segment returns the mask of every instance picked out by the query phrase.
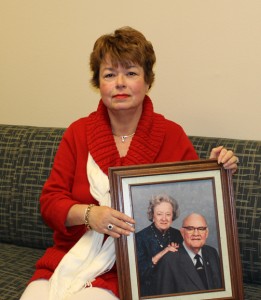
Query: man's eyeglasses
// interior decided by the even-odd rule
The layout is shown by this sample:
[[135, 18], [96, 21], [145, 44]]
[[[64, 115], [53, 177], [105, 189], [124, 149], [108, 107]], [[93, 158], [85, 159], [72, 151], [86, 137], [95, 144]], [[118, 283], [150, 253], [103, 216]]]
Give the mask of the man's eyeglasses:
[[183, 226], [183, 228], [185, 228], [188, 233], [191, 234], [195, 232], [197, 229], [198, 233], [202, 234], [205, 233], [205, 232], [207, 228], [208, 227], [201, 227], [187, 226]]

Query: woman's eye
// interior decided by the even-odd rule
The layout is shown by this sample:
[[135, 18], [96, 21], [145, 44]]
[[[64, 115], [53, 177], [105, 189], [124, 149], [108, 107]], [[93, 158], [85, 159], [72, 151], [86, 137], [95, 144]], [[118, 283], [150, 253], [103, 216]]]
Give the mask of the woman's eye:
[[105, 78], [109, 79], [113, 77], [115, 75], [112, 73], [107, 73], [109, 74], [105, 74], [104, 77]]
[[132, 76], [130, 77], [135, 76], [137, 75], [137, 73], [130, 71], [129, 73], [128, 71], [128, 76]]

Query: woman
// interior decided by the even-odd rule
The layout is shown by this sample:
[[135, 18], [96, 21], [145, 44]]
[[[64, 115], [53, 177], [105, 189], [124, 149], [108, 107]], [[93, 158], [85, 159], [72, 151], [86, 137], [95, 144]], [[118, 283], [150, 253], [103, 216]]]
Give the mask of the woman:
[[[147, 94], [154, 80], [153, 66], [155, 62], [155, 54], [152, 46], [140, 32], [128, 27], [116, 30], [114, 34], [101, 36], [95, 43], [90, 58], [90, 65], [92, 73], [92, 84], [99, 89], [101, 97], [97, 110], [88, 116], [75, 122], [66, 130], [56, 155], [50, 176], [45, 185], [40, 199], [42, 216], [45, 221], [54, 231], [54, 246], [48, 249], [44, 255], [36, 264], [36, 270], [28, 287], [22, 297], [23, 300], [38, 299], [78, 299], [118, 299], [118, 289], [113, 238], [117, 238], [121, 235], [128, 235], [134, 231], [132, 225], [135, 221], [130, 217], [110, 207], [108, 168], [114, 166], [129, 165], [199, 159], [191, 143], [180, 126], [153, 112], [153, 105]], [[231, 151], [219, 147], [212, 150], [210, 156], [223, 163], [225, 168], [236, 170], [236, 158]], [[87, 285], [94, 288], [82, 288]]]
[[177, 201], [170, 196], [162, 194], [153, 197], [149, 204], [147, 215], [149, 220], [149, 221], [153, 223], [136, 234], [136, 241], [138, 264], [141, 295], [142, 296], [155, 295], [154, 286], [155, 288], [154, 278], [156, 271], [155, 267], [157, 264], [166, 253], [170, 251], [174, 252], [178, 251], [179, 244], [182, 244], [183, 239], [179, 230], [171, 227], [172, 222], [179, 217], [179, 207]]

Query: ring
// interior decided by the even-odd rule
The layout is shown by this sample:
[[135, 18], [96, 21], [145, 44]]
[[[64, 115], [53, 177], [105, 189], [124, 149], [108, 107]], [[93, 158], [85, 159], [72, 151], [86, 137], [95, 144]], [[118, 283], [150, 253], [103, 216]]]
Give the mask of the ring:
[[114, 226], [113, 225], [109, 223], [107, 226], [107, 229], [111, 231], [112, 230]]

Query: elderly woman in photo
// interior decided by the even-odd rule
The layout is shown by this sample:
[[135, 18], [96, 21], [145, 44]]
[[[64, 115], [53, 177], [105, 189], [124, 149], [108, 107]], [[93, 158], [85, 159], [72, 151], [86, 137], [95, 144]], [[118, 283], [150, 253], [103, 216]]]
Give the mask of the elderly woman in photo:
[[171, 227], [172, 223], [179, 215], [179, 207], [177, 201], [168, 195], [164, 194], [160, 194], [152, 198], [149, 204], [147, 213], [148, 219], [153, 223], [136, 234], [137, 251], [141, 296], [155, 295], [154, 288], [155, 286], [154, 281], [156, 266], [163, 256], [170, 251], [174, 252], [178, 250], [179, 244], [181, 244], [183, 240], [179, 230]]

